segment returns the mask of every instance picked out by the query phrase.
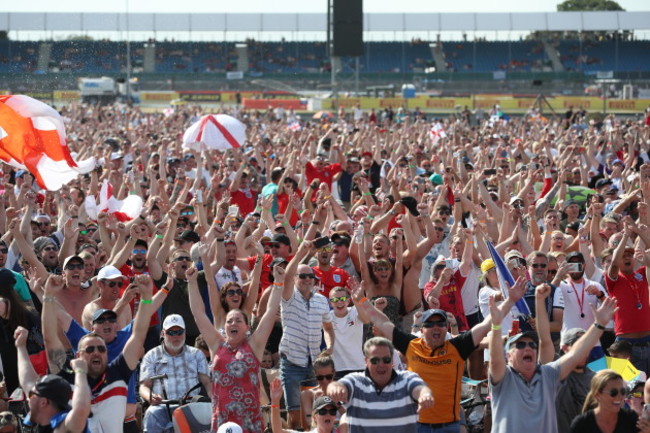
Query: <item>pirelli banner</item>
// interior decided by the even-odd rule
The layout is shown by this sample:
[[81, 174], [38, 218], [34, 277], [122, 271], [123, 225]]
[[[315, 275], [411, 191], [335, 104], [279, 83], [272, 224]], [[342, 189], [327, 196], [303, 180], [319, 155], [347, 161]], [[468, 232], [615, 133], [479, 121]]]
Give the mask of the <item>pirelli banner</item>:
[[[424, 111], [446, 113], [461, 111], [466, 107], [471, 110], [481, 109], [488, 111], [497, 104], [505, 114], [525, 114], [535, 103], [537, 98], [532, 96], [476, 94], [464, 97], [432, 97], [425, 95], [420, 95], [410, 99], [398, 98], [372, 98], [368, 97], [342, 98], [338, 99], [338, 107], [351, 108], [359, 104], [361, 108], [367, 110], [371, 109], [382, 110], [388, 107], [395, 109], [403, 106], [411, 110], [418, 108]], [[575, 109], [583, 108], [589, 112], [598, 112], [631, 113], [641, 112], [650, 106], [650, 100], [640, 99], [632, 99], [628, 100], [612, 99], [603, 100], [597, 97], [549, 97], [545, 99], [556, 112], [563, 113], [571, 107]], [[331, 99], [324, 99], [321, 108], [330, 110], [335, 109], [335, 102]], [[548, 105], [543, 105], [544, 112], [549, 113]]]

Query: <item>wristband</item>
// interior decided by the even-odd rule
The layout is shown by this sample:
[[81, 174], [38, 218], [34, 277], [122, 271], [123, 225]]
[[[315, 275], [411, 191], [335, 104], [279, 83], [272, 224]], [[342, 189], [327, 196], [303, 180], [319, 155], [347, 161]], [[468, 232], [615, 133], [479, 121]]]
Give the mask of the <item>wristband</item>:
[[606, 327], [596, 322], [595, 323], [594, 321], [593, 326], [596, 328], [603, 331], [606, 330]]
[[408, 165], [408, 168], [414, 169], [417, 167], [414, 165]]
[[53, 296], [44, 296], [43, 298], [43, 302], [57, 302], [57, 298]]
[[70, 218], [74, 219], [78, 219], [78, 216], [70, 216]]
[[152, 299], [142, 299], [144, 300], [140, 300], [140, 304], [146, 305], [148, 304], [152, 304]]
[[284, 285], [284, 283], [278, 283], [274, 282], [273, 284], [274, 286], [283, 287]]
[[165, 288], [162, 288], [161, 290], [166, 296], [169, 292], [169, 290]]
[[155, 237], [158, 239], [163, 239], [164, 237], [164, 236], [160, 234], [156, 234]]
[[87, 371], [82, 369], [74, 369], [74, 371], [75, 373], [82, 374], [86, 375], [87, 373]]
[[287, 221], [285, 221], [280, 224], [284, 227], [287, 227], [289, 224], [289, 222]]
[[214, 219], [213, 222], [215, 224], [219, 224], [217, 225], [221, 224], [221, 220], [217, 219]]
[[368, 215], [367, 214], [365, 218], [370, 221], [374, 220], [374, 216]]
[[311, 224], [316, 225], [320, 225], [320, 221], [312, 221]]
[[217, 240], [216, 238], [217, 242], [223, 242], [226, 240], [223, 238], [217, 238]]
[[459, 199], [455, 199], [453, 200], [457, 203], [461, 202], [461, 200]]
[[370, 196], [373, 194], [370, 192], [366, 192], [362, 193], [362, 196]]
[[276, 404], [272, 404], [268, 406], [271, 408], [277, 408], [279, 409], [280, 407], [281, 406]]
[[497, 330], [501, 330], [502, 326], [500, 325], [496, 325], [492, 324], [491, 327], [491, 329], [496, 331]]
[[369, 300], [365, 296], [359, 300], [358, 303], [359, 304], [361, 304]]
[[303, 212], [304, 214], [305, 210], [305, 209], [301, 210], [298, 210], [296, 211], [298, 215], [302, 215]]

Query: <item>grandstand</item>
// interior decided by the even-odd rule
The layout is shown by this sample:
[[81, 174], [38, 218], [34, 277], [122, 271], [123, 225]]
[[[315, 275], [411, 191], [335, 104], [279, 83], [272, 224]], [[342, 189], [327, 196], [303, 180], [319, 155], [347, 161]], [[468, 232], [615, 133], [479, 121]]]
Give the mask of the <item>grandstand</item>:
[[[595, 77], [603, 76], [646, 87], [650, 78], [650, 41], [634, 40], [634, 29], [644, 29], [650, 21], [650, 13], [595, 12], [588, 13], [468, 14], [366, 14], [363, 27], [367, 35], [379, 32], [392, 32], [398, 40], [365, 40], [363, 57], [356, 58], [340, 58], [335, 64], [338, 83], [342, 91], [351, 91], [369, 85], [415, 83], [419, 90], [453, 94], [481, 91], [499, 93], [559, 93], [581, 95]], [[130, 59], [127, 59], [127, 43], [123, 40], [92, 40], [88, 37], [77, 40], [0, 40], [0, 87], [14, 89], [19, 87], [37, 90], [46, 88], [73, 89], [78, 76], [123, 76], [129, 63], [131, 73], [140, 77], [142, 89], [161, 90], [255, 89], [265, 82], [277, 81], [296, 90], [325, 89], [332, 79], [327, 43], [321, 40], [263, 40], [265, 29], [275, 30], [325, 32], [325, 16], [317, 14], [221, 14], [204, 15], [160, 14], [134, 14], [130, 21], [140, 31], [183, 30], [177, 22], [187, 22], [194, 31], [224, 31], [220, 40], [181, 41], [157, 40], [129, 41]], [[18, 14], [0, 13], [0, 30], [48, 30], [48, 23], [56, 23], [56, 29], [74, 33], [77, 28], [124, 31], [124, 14]], [[438, 33], [446, 31], [520, 31], [530, 29], [529, 36], [510, 40], [489, 40], [472, 36], [454, 40], [439, 40]], [[228, 32], [256, 34], [260, 39], [229, 40]], [[239, 81], [228, 80], [225, 73], [237, 71], [243, 75]], [[398, 32], [416, 36], [399, 40]], [[531, 89], [532, 81], [539, 86]]]

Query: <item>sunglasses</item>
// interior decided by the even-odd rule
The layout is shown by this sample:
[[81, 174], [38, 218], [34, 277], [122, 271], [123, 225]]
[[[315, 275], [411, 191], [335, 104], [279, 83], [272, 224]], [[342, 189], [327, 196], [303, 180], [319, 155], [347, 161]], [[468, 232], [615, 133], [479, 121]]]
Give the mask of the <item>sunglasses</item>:
[[241, 289], [229, 289], [226, 291], [226, 295], [229, 296], [242, 296], [243, 294], [243, 290]]
[[297, 276], [301, 279], [306, 279], [310, 278], [312, 279], [316, 279], [316, 276], [312, 273], [302, 273]]
[[175, 259], [175, 261], [179, 262], [184, 261], [191, 261], [191, 258], [188, 256], [180, 256]]
[[319, 252], [325, 252], [327, 253], [332, 251], [332, 248], [328, 246], [329, 247], [324, 247], [319, 249]]
[[50, 252], [51, 251], [58, 251], [58, 248], [54, 246], [48, 246], [44, 248], [43, 249], [42, 251]]
[[381, 362], [384, 364], [392, 364], [392, 357], [386, 356], [388, 357], [374, 357], [369, 359], [369, 360], [372, 365], [376, 365], [380, 363]]
[[4, 254], [8, 254], [8, 249], [6, 248], [0, 248], [0, 253]]
[[537, 343], [533, 341], [527, 342], [521, 341], [517, 341], [515, 344], [516, 349], [523, 349], [526, 347], [528, 347], [535, 350], [538, 348], [538, 344]]
[[132, 252], [132, 254], [136, 255], [139, 254], [145, 255], [147, 252], [147, 250], [145, 249], [133, 249]]
[[88, 234], [88, 230], [80, 230], [79, 233], [80, 235], [84, 236]]
[[374, 269], [376, 273], [377, 272], [386, 272], [391, 270], [390, 268], [386, 267], [379, 267]]
[[278, 248], [280, 247], [280, 243], [269, 243], [270, 248]]
[[166, 334], [170, 336], [179, 336], [184, 334], [186, 330], [182, 329], [178, 329], [176, 330], [169, 330], [165, 331]]
[[44, 227], [50, 226], [51, 223], [49, 222], [39, 222], [35, 223], [40, 227], [42, 227], [46, 226]]
[[558, 271], [556, 270], [548, 270], [548, 274], [551, 275], [556, 275]]
[[107, 349], [105, 345], [98, 345], [96, 346], [89, 346], [84, 349], [84, 352], [88, 354], [91, 354], [95, 352], [96, 349], [99, 353], [104, 353], [108, 350]]
[[624, 396], [628, 393], [627, 392], [626, 388], [622, 388], [618, 389], [619, 388], [615, 388], [610, 390], [606, 393], [611, 397], [617, 397], [620, 393], [623, 397]]
[[335, 416], [337, 413], [338, 412], [336, 408], [326, 409], [327, 408], [322, 408], [317, 411], [317, 414], [323, 416], [328, 414], [332, 416]]
[[98, 229], [95, 227], [89, 227], [88, 229], [87, 227], [87, 232], [93, 232], [93, 233], [97, 231]]
[[334, 297], [329, 300], [334, 303], [341, 301], [346, 301], [350, 298], [347, 296], [342, 296], [340, 297]]
[[531, 264], [531, 267], [535, 269], [542, 268], [540, 269], [545, 269], [547, 268], [547, 264]]
[[[4, 414], [0, 415], [0, 420], [4, 420], [8, 423], [10, 423], [13, 421], [14, 417], [15, 416], [11, 413], [6, 413], [8, 414]], [[32, 393], [31, 391], [30, 394]]]
[[445, 320], [439, 320], [435, 321], [426, 321], [422, 323], [422, 327], [425, 328], [441, 327], [446, 328], [447, 326], [447, 321]]
[[444, 232], [444, 229], [440, 227], [434, 227], [435, 230], [439, 232]]
[[122, 287], [123, 285], [123, 281], [112, 281], [108, 282], [104, 280], [103, 283], [107, 285], [108, 285], [109, 288]]
[[77, 264], [68, 264], [65, 269], [68, 270], [83, 270], [85, 265], [83, 263], [79, 263]]
[[441, 270], [447, 267], [445, 266], [447, 265], [442, 264], [444, 265], [437, 265], [435, 268], [435, 270]]
[[107, 318], [101, 317], [96, 320], [93, 323], [101, 325], [107, 322], [110, 323], [116, 323], [118, 318], [112, 317]]
[[642, 398], [644, 397], [644, 393], [642, 392], [634, 392], [630, 394], [630, 397], [638, 398]]
[[327, 380], [330, 381], [333, 379], [334, 375], [332, 374], [328, 374], [326, 375], [317, 375], [316, 378], [319, 381]]
[[186, 212], [181, 212], [180, 215], [185, 216], [194, 215], [194, 212], [188, 211]]
[[41, 395], [37, 392], [34, 390], [30, 390], [28, 394], [28, 397], [31, 398], [34, 396], [41, 397]]

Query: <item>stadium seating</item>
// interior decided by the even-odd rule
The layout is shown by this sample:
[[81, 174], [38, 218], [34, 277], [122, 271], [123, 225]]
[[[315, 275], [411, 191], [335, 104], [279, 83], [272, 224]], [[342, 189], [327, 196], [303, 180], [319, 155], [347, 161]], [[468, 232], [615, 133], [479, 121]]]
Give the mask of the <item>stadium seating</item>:
[[[80, 73], [98, 74], [124, 71], [126, 66], [126, 46], [124, 42], [76, 40], [42, 42], [26, 41], [0, 41], [0, 73], [39, 73], [69, 71]], [[441, 43], [449, 71], [458, 73], [503, 71], [514, 72], [531, 72], [549, 70], [551, 64], [540, 41], [448, 41]], [[563, 66], [568, 71], [583, 71], [589, 73], [602, 70], [629, 72], [650, 70], [650, 41], [635, 41], [609, 40], [581, 43], [576, 40], [561, 40], [555, 43]], [[321, 73], [329, 71], [329, 61], [325, 42], [263, 42], [247, 40], [248, 70], [254, 73]], [[155, 41], [155, 73], [223, 72], [234, 70], [237, 66], [238, 55], [234, 42], [189, 42]], [[429, 41], [406, 41], [401, 42], [365, 42], [363, 56], [359, 57], [360, 73], [416, 72], [434, 64]], [[136, 73], [143, 68], [145, 45], [150, 42], [131, 42], [131, 63]], [[47, 70], [38, 71], [39, 53], [46, 43], [51, 46]], [[342, 58], [341, 72], [353, 72], [357, 60], [353, 58]]]

